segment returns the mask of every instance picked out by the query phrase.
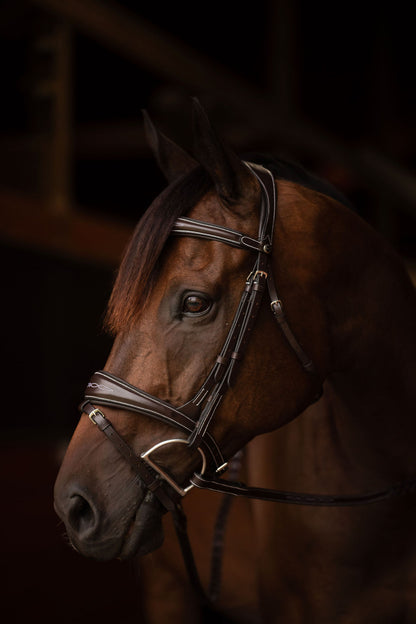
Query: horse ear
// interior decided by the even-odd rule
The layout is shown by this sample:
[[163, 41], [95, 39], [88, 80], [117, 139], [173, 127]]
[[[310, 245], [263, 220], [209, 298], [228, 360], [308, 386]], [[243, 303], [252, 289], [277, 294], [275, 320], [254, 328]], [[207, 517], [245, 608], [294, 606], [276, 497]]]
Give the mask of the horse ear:
[[239, 203], [242, 199], [253, 200], [253, 195], [258, 193], [258, 185], [249, 169], [234, 152], [222, 143], [214, 131], [206, 113], [197, 98], [193, 98], [193, 115], [194, 153], [199, 162], [209, 174], [221, 199], [230, 207]]
[[151, 149], [163, 174], [164, 174], [168, 182], [172, 182], [181, 176], [189, 172], [196, 167], [198, 163], [186, 152], [157, 129], [151, 120], [146, 110], [143, 110], [144, 124], [146, 138]]

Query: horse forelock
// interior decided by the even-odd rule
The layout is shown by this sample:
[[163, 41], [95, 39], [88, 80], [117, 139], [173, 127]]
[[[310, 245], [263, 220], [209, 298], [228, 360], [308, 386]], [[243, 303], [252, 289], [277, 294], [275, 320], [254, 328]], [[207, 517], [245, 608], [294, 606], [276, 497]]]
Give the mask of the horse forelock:
[[170, 185], [154, 200], [137, 225], [123, 257], [114, 285], [107, 309], [105, 320], [105, 329], [113, 335], [127, 329], [146, 304], [149, 294], [158, 275], [161, 264], [161, 257], [174, 223], [177, 218], [188, 213], [193, 207], [212, 187], [212, 183], [207, 173], [200, 167], [196, 167], [193, 171]]

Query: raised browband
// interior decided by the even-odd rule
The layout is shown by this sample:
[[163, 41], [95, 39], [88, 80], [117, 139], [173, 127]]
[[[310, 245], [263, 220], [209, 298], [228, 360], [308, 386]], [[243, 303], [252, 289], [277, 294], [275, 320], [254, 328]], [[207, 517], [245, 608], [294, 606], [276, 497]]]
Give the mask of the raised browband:
[[181, 236], [187, 236], [225, 243], [231, 246], [247, 250], [266, 253], [270, 253], [271, 249], [270, 245], [264, 241], [258, 240], [229, 228], [196, 220], [186, 217], [179, 217], [175, 222], [171, 232], [172, 235]]

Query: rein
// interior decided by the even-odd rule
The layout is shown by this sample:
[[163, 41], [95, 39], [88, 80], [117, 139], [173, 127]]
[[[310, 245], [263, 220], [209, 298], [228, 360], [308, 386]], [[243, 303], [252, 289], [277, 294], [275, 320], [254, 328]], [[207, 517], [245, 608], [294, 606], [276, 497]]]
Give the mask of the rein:
[[[272, 173], [259, 165], [245, 163], [260, 183], [262, 196], [258, 235], [256, 239], [228, 228], [183, 217], [177, 218], [171, 232], [173, 236], [187, 236], [216, 241], [256, 253], [253, 268], [246, 281], [238, 307], [222, 349], [206, 379], [194, 397], [182, 407], [176, 407], [151, 395], [106, 371], [98, 371], [90, 379], [80, 411], [87, 413], [91, 421], [107, 436], [145, 485], [157, 498], [165, 509], [172, 512], [178, 537], [191, 580], [201, 597], [207, 601], [201, 586], [186, 531], [186, 518], [179, 502], [193, 486], [229, 495], [274, 502], [316, 506], [351, 506], [378, 502], [416, 490], [416, 481], [408, 481], [381, 491], [357, 495], [324, 495], [299, 493], [255, 487], [219, 478], [229, 465], [208, 429], [224, 395], [233, 382], [237, 363], [243, 358], [266, 288], [270, 298], [270, 308], [289, 345], [307, 374], [319, 381], [318, 371], [295, 337], [286, 319], [273, 276], [271, 261], [272, 244], [277, 204], [276, 186]], [[118, 433], [97, 405], [114, 407], [149, 416], [176, 428], [186, 436], [163, 440], [138, 456]], [[177, 484], [170, 474], [152, 460], [152, 454], [161, 447], [175, 444], [186, 444], [190, 450], [199, 452], [201, 459], [201, 469], [192, 476], [187, 487]], [[316, 399], [322, 394], [321, 387]], [[212, 567], [218, 566], [218, 560]]]

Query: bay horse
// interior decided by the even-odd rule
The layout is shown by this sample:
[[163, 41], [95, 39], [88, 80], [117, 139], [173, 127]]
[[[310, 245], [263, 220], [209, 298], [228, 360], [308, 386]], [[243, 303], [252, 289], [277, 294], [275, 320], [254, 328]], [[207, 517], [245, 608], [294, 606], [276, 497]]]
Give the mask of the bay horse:
[[[229, 621], [245, 623], [382, 624], [416, 622], [416, 469], [415, 366], [416, 362], [415, 291], [400, 258], [379, 235], [348, 207], [339, 193], [294, 165], [270, 158], [243, 161], [218, 138], [200, 104], [194, 103], [195, 156], [191, 156], [155, 128], [145, 114], [145, 128], [155, 156], [169, 183], [140, 220], [124, 255], [109, 303], [106, 324], [115, 341], [105, 367], [91, 378], [81, 407], [82, 413], [55, 484], [55, 507], [77, 552], [101, 560], [139, 556], [144, 622], [201, 622], [205, 612], [197, 588], [208, 591], [212, 534], [218, 511], [229, 519], [218, 522], [215, 547], [223, 552], [223, 559], [213, 557], [218, 576], [222, 565], [222, 583], [217, 583], [215, 609]], [[189, 575], [175, 537], [174, 525], [179, 534]], [[192, 556], [184, 526], [184, 511], [187, 517]]]

